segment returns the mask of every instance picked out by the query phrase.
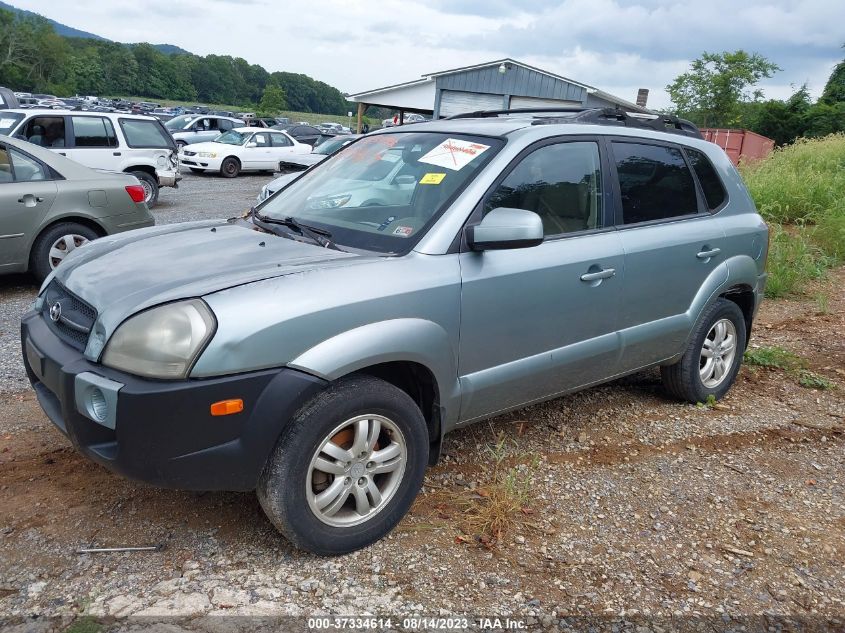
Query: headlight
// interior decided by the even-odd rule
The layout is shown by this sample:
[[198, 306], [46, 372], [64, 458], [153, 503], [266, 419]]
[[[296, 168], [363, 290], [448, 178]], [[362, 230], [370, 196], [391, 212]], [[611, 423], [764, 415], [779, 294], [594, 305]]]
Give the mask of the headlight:
[[351, 195], [339, 195], [312, 201], [308, 206], [313, 209], [331, 209], [341, 207], [351, 200]]
[[113, 335], [107, 345], [102, 360], [104, 365], [140, 376], [172, 379], [185, 378], [194, 361], [213, 334], [216, 326], [215, 318], [205, 303], [198, 299], [194, 299], [153, 308], [130, 318], [121, 325]]
[[196, 154], [200, 157], [207, 158], [215, 158], [217, 157], [217, 153], [213, 152], [199, 152]]

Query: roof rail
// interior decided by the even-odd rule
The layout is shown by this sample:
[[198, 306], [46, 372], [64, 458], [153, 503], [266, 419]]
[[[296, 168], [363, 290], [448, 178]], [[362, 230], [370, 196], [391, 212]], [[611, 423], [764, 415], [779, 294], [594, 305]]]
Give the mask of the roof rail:
[[455, 115], [446, 119], [450, 120], [468, 118], [483, 118], [517, 114], [564, 114], [569, 116], [551, 117], [537, 117], [532, 125], [568, 123], [582, 123], [620, 126], [645, 129], [697, 138], [703, 138], [697, 126], [690, 121], [667, 114], [650, 114], [626, 111], [620, 108], [574, 107], [509, 109], [479, 111]]
[[493, 117], [506, 114], [531, 114], [554, 113], [578, 113], [593, 109], [579, 106], [573, 106], [569, 107], [547, 108], [528, 108], [512, 109], [490, 110], [484, 110], [458, 114], [443, 118], [446, 120], [450, 120], [468, 118], [482, 118]]

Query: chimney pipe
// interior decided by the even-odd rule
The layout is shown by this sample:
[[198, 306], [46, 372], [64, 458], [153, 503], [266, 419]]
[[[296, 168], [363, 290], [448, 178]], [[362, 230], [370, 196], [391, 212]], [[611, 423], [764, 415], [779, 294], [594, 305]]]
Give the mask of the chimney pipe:
[[649, 89], [641, 88], [638, 91], [636, 99], [636, 104], [641, 107], [645, 108], [647, 103], [649, 93]]

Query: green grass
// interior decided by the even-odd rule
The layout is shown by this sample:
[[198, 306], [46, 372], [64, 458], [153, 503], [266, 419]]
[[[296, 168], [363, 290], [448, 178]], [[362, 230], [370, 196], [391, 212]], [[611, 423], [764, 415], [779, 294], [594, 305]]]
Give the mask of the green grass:
[[836, 384], [824, 377], [811, 371], [805, 369], [799, 371], [798, 377], [798, 381], [800, 385], [806, 388], [821, 390], [829, 390], [834, 388]]
[[793, 144], [776, 150], [766, 160], [741, 166], [740, 171], [759, 210], [769, 224], [771, 232], [768, 266], [769, 278], [766, 290], [767, 297], [781, 297], [805, 292], [810, 281], [823, 277], [828, 269], [845, 261], [845, 134], [840, 133], [817, 139], [800, 139]]
[[803, 369], [806, 365], [806, 360], [799, 356], [783, 348], [775, 346], [769, 347], [751, 347], [747, 349], [744, 355], [744, 362], [749, 365], [792, 371]]

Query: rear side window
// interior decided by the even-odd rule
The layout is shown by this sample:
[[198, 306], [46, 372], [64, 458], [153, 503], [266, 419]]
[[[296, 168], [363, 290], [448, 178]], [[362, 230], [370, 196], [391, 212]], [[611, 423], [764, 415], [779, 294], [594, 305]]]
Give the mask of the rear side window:
[[16, 181], [21, 182], [28, 182], [46, 180], [51, 178], [45, 167], [39, 162], [15, 150], [11, 150], [12, 163], [14, 166], [14, 176]]
[[116, 137], [111, 121], [102, 117], [87, 117], [73, 116], [71, 118], [76, 147], [117, 147], [118, 143]]
[[698, 213], [698, 203], [694, 179], [679, 148], [634, 143], [612, 142], [613, 153], [617, 169], [622, 201], [623, 225], [671, 218]]
[[273, 146], [278, 147], [284, 147], [291, 146], [292, 144], [285, 135], [278, 133], [271, 133], [270, 136], [272, 140]]
[[123, 119], [122, 117], [119, 121], [128, 145], [133, 148], [150, 148], [173, 149], [173, 140], [163, 127], [158, 121]]
[[707, 206], [711, 211], [718, 209], [724, 202], [726, 198], [726, 193], [721, 180], [712, 164], [705, 154], [697, 150], [685, 148], [688, 158], [695, 172], [700, 184], [706, 200]]

